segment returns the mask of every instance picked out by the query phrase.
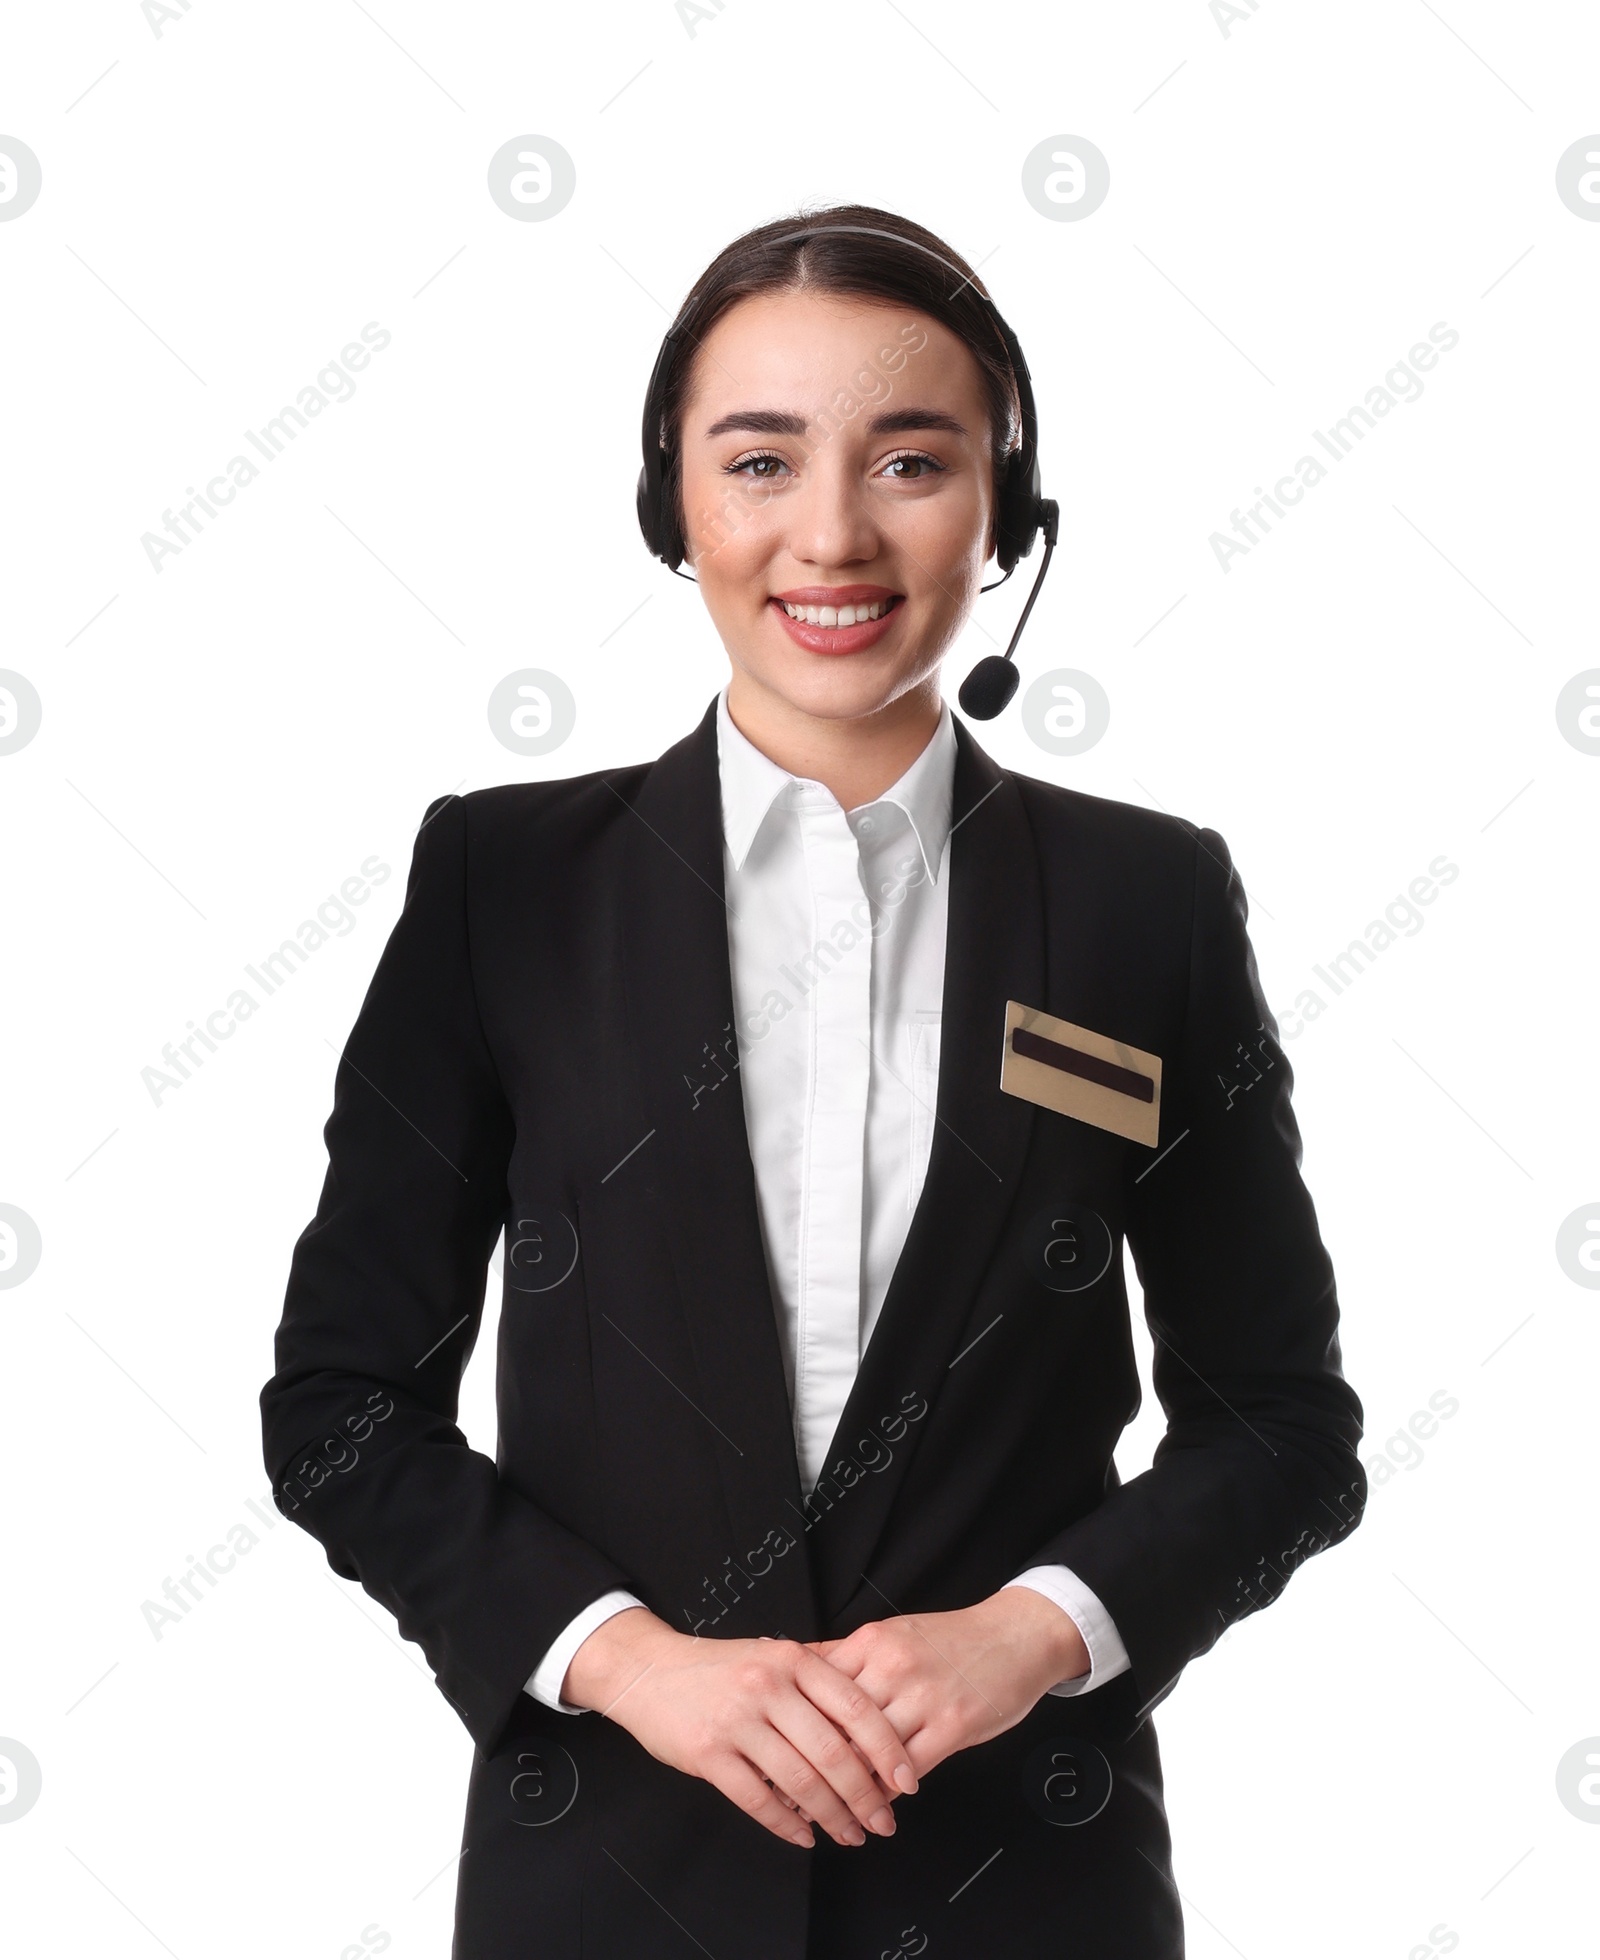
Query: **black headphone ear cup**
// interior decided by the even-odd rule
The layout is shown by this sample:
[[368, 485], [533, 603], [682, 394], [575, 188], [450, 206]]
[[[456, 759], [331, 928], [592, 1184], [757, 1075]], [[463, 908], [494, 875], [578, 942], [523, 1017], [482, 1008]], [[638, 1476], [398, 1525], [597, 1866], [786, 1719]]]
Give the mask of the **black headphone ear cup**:
[[648, 550], [654, 555], [658, 555], [658, 551], [652, 499], [650, 493], [647, 469], [641, 465], [636, 492], [636, 510], [642, 535]]
[[642, 535], [648, 550], [675, 572], [685, 556], [683, 541], [675, 517], [666, 507], [664, 479], [667, 473], [667, 460], [664, 451], [658, 451], [658, 461], [653, 480], [649, 464], [641, 467], [636, 494], [636, 509]]
[[662, 450], [655, 500], [655, 521], [659, 557], [675, 572], [685, 558], [685, 548], [676, 507], [676, 486], [669, 489], [670, 469], [666, 452]]
[[1021, 452], [1013, 452], [1008, 459], [999, 490], [996, 558], [1000, 571], [1008, 574], [1020, 559], [1030, 554], [1041, 524], [1039, 489], [1040, 475], [1036, 456], [1028, 476], [1024, 479]]

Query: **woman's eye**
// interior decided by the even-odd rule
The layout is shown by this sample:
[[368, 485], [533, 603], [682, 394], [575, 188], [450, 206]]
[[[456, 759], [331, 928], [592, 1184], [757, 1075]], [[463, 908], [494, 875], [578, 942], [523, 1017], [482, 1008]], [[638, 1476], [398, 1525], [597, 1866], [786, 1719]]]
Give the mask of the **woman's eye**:
[[926, 475], [942, 472], [943, 467], [936, 459], [920, 452], [908, 452], [892, 457], [884, 467], [884, 474], [897, 481], [915, 481]]
[[727, 466], [727, 473], [740, 474], [748, 472], [757, 480], [773, 480], [781, 469], [786, 467], [781, 457], [769, 452], [762, 452], [741, 458]]

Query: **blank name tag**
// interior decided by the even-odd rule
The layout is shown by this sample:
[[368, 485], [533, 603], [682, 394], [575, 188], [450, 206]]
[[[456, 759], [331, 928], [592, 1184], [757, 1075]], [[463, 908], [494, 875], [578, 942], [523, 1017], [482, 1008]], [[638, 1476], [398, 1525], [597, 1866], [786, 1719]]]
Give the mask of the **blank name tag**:
[[1161, 1065], [1160, 1057], [1013, 1000], [1007, 1002], [1000, 1086], [1002, 1091], [1154, 1148], [1159, 1132]]

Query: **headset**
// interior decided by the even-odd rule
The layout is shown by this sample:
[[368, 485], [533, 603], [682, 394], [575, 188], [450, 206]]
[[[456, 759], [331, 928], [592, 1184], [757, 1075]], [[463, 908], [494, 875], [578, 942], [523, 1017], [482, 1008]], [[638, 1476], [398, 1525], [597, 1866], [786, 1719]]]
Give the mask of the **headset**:
[[[957, 695], [964, 713], [983, 721], [997, 716], [1014, 696], [1019, 679], [1013, 656], [1044, 579], [1058, 536], [1059, 504], [1042, 496], [1037, 447], [1037, 423], [1029, 370], [1015, 335], [987, 294], [941, 254], [915, 240], [881, 228], [851, 225], [805, 225], [761, 242], [763, 246], [799, 242], [826, 232], [849, 233], [884, 238], [899, 246], [911, 246], [936, 260], [957, 281], [955, 291], [968, 284], [985, 306], [1005, 350], [1018, 395], [1021, 426], [1020, 444], [1004, 460], [997, 489], [996, 558], [1004, 577], [980, 589], [989, 592], [1009, 578], [1017, 562], [1031, 553], [1036, 536], [1043, 535], [1045, 548], [1034, 584], [1004, 654], [986, 656], [969, 672]], [[646, 547], [676, 575], [686, 553], [679, 520], [663, 491], [670, 458], [661, 433], [661, 406], [667, 381], [687, 342], [699, 343], [694, 324], [706, 302], [690, 299], [663, 339], [647, 388], [642, 423], [643, 460], [635, 501]]]

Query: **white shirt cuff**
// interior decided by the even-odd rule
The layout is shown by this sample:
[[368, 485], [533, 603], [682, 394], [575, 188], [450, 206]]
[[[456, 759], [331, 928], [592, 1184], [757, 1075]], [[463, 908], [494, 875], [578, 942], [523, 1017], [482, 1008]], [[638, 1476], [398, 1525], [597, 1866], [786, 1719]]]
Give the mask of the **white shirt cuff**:
[[1063, 1697], [1088, 1692], [1128, 1670], [1130, 1663], [1125, 1647], [1105, 1606], [1088, 1586], [1063, 1564], [1032, 1566], [1008, 1583], [1034, 1589], [1063, 1609], [1076, 1624], [1091, 1657], [1088, 1672], [1051, 1686], [1046, 1692]]
[[567, 1713], [586, 1712], [581, 1706], [563, 1701], [560, 1692], [572, 1658], [585, 1639], [603, 1622], [624, 1609], [646, 1604], [625, 1589], [614, 1589], [601, 1596], [575, 1616], [547, 1650], [535, 1671], [524, 1685], [525, 1691], [544, 1704]]

